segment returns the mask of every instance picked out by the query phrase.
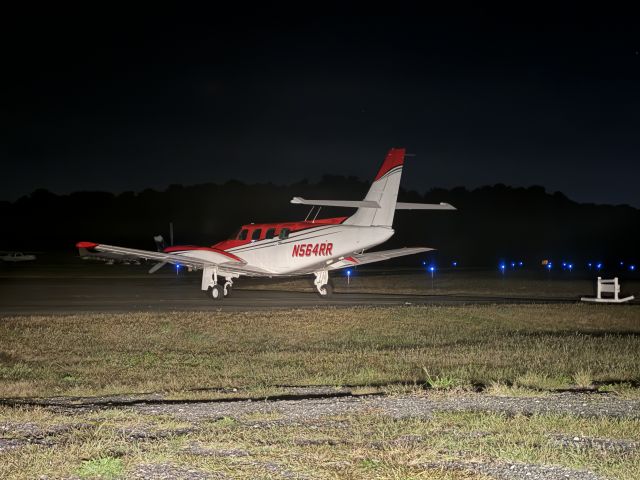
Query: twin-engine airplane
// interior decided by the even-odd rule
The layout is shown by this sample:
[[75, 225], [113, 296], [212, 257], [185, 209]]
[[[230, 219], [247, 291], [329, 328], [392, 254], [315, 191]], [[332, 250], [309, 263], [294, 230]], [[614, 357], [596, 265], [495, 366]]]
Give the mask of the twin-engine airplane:
[[[235, 236], [209, 247], [197, 246], [172, 246], [156, 252], [107, 245], [90, 242], [79, 242], [76, 246], [83, 251], [107, 253], [111, 257], [137, 258], [158, 261], [149, 273], [168, 263], [186, 266], [191, 269], [202, 269], [201, 289], [208, 292], [214, 300], [220, 300], [231, 293], [234, 280], [242, 276], [259, 277], [271, 277], [315, 274], [314, 283], [320, 296], [327, 297], [332, 294], [333, 289], [329, 279], [329, 272], [335, 270], [433, 250], [429, 248], [405, 248], [365, 253], [365, 251], [388, 240], [394, 233], [392, 226], [395, 210], [403, 209], [444, 210], [456, 210], [447, 203], [434, 204], [398, 203], [397, 198], [405, 155], [405, 148], [394, 149], [389, 151], [365, 198], [361, 201], [311, 200], [295, 197], [290, 202], [295, 204], [315, 206], [349, 207], [357, 209], [353, 216], [290, 222], [244, 225]], [[219, 278], [224, 279], [223, 285], [219, 284]]]

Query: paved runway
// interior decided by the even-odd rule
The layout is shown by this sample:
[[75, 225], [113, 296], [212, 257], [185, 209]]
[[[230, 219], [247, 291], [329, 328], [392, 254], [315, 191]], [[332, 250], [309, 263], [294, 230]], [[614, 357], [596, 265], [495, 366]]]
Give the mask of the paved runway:
[[0, 314], [33, 314], [99, 312], [154, 311], [182, 311], [186, 310], [207, 311], [238, 311], [324, 307], [425, 305], [430, 304], [504, 303], [575, 302], [575, 299], [556, 299], [539, 298], [531, 299], [477, 296], [420, 295], [349, 293], [336, 293], [329, 299], [324, 299], [313, 293], [242, 289], [236, 287], [231, 297], [216, 302], [199, 290], [199, 278], [193, 277], [173, 278], [169, 277], [117, 276], [74, 277], [60, 276], [37, 276], [20, 278], [0, 278]]

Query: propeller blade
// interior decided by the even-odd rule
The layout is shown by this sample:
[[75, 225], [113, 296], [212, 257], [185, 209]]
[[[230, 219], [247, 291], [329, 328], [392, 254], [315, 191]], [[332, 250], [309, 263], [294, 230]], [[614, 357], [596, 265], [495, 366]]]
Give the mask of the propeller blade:
[[167, 264], [167, 262], [160, 262], [151, 267], [151, 268], [148, 273], [151, 274], [153, 274], [154, 273]]

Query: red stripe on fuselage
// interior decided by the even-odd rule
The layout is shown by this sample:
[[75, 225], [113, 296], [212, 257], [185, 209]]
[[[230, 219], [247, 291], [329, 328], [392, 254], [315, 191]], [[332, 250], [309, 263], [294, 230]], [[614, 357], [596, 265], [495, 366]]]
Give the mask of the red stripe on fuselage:
[[226, 250], [250, 244], [252, 243], [251, 235], [254, 230], [261, 229], [261, 235], [259, 240], [265, 240], [266, 231], [272, 228], [276, 230], [276, 235], [272, 239], [277, 241], [279, 232], [284, 228], [289, 229], [290, 234], [321, 226], [342, 224], [348, 217], [334, 217], [336, 218], [317, 219], [313, 221], [270, 223], [254, 224], [244, 225], [240, 228], [249, 230], [246, 240], [230, 239], [224, 240], [213, 245], [212, 248]]
[[189, 251], [208, 251], [220, 254], [228, 257], [236, 261], [243, 262], [242, 259], [230, 253], [225, 251], [218, 248], [214, 248], [194, 246], [173, 246], [163, 249], [164, 253], [173, 253]]

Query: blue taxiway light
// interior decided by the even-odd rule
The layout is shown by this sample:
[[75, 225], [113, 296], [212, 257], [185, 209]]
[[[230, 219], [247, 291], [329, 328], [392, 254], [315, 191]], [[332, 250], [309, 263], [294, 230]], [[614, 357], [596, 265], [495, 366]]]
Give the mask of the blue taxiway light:
[[598, 263], [597, 265], [596, 263], [596, 268], [599, 269], [603, 268], [602, 267], [602, 263]]
[[352, 272], [351, 271], [349, 268], [348, 270], [346, 270], [347, 277], [348, 276], [350, 276]]
[[590, 268], [592, 268], [592, 263], [590, 262], [586, 265]]
[[523, 261], [519, 261], [518, 264], [519, 266], [523, 266]]
[[422, 265], [425, 266], [426, 265], [426, 261], [422, 261]]
[[635, 265], [630, 265], [629, 268], [631, 271], [635, 271], [636, 267]]
[[553, 263], [549, 262], [546, 267], [549, 271], [550, 270], [552, 269], [552, 264]]
[[515, 268], [516, 264], [515, 262], [511, 262], [511, 267], [514, 268]]
[[453, 267], [457, 267], [458, 263], [459, 262], [455, 261], [451, 263], [453, 264], [452, 265]]
[[435, 271], [435, 267], [434, 266], [430, 266], [429, 269], [430, 272], [434, 272]]

